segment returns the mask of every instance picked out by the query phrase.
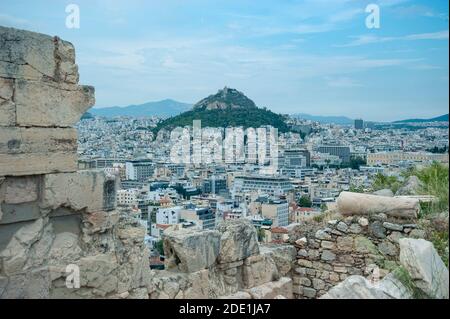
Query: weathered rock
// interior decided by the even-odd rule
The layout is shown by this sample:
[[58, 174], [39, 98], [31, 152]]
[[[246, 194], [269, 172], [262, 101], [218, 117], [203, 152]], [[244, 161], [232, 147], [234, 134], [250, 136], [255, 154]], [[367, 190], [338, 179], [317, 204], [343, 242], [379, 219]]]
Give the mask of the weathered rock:
[[380, 213], [384, 213], [390, 216], [405, 218], [416, 218], [420, 210], [419, 200], [411, 198], [391, 198], [383, 196], [346, 192], [341, 192], [337, 200], [338, 209], [342, 215], [372, 215]]
[[248, 292], [242, 291], [240, 291], [231, 295], [225, 296], [221, 296], [217, 299], [238, 299], [242, 300], [251, 299], [252, 297]]
[[182, 272], [195, 272], [212, 266], [216, 261], [219, 254], [220, 244], [220, 233], [216, 231], [200, 231], [188, 229], [177, 229], [176, 227], [166, 229], [163, 237], [164, 243], [164, 251], [166, 259], [166, 265], [168, 269], [176, 269]]
[[342, 237], [338, 237], [337, 240], [337, 249], [341, 251], [349, 252], [352, 251], [353, 247], [353, 238], [350, 236], [346, 236]]
[[45, 83], [22, 80], [15, 80], [15, 92], [14, 99], [16, 110], [16, 125], [25, 126], [70, 127], [74, 126], [88, 109], [95, 104], [94, 93], [94, 88], [90, 86], [83, 86], [60, 84]]
[[260, 246], [260, 253], [263, 255], [267, 255], [271, 257], [275, 263], [280, 276], [286, 276], [291, 270], [296, 257], [296, 249], [291, 245], [277, 245], [273, 246]]
[[421, 229], [414, 229], [410, 231], [409, 236], [410, 238], [417, 239], [421, 239], [426, 238], [426, 231]]
[[30, 202], [38, 200], [39, 196], [40, 177], [36, 176], [28, 176], [26, 177], [10, 177], [5, 179], [0, 185], [0, 203], [3, 202], [7, 204], [17, 204]]
[[367, 218], [362, 217], [361, 216], [358, 220], [359, 225], [363, 227], [365, 227], [369, 225], [369, 222]]
[[[0, 127], [0, 175], [18, 176], [23, 175], [33, 175], [42, 173], [59, 172], [72, 172], [76, 170], [77, 164], [76, 156], [77, 144], [77, 134], [75, 129], [71, 128], [41, 128], [33, 127], [29, 128], [15, 127]], [[56, 158], [59, 162], [54, 162]], [[10, 164], [14, 162], [13, 166]]]
[[268, 253], [263, 255], [257, 255], [251, 256], [245, 259], [245, 263], [242, 270], [242, 276], [245, 289], [257, 286], [276, 280], [280, 277], [278, 271], [277, 267], [274, 261]]
[[386, 222], [384, 222], [383, 225], [386, 229], [394, 231], [399, 231], [399, 232], [403, 231], [403, 227], [402, 225]]
[[375, 221], [369, 225], [369, 231], [374, 237], [382, 239], [386, 238], [386, 230], [383, 226], [383, 224], [379, 221]]
[[331, 240], [332, 238], [332, 236], [325, 231], [323, 230], [319, 230], [315, 233], [315, 237], [318, 239], [323, 240]]
[[336, 227], [336, 229], [342, 232], [346, 233], [348, 230], [348, 225], [345, 223], [341, 221], [341, 222], [338, 223]]
[[423, 291], [429, 296], [436, 298], [449, 299], [449, 273], [447, 268], [437, 253], [432, 243], [422, 239], [415, 239], [403, 238], [399, 240], [400, 246], [400, 262], [406, 269], [414, 280], [417, 287]]
[[221, 233], [220, 244], [220, 250], [218, 258], [218, 263], [227, 263], [245, 259], [251, 256], [259, 253], [259, 243], [258, 245], [256, 230], [250, 221], [242, 219], [243, 220], [228, 221], [224, 221], [217, 226], [217, 230]]
[[59, 207], [66, 207], [78, 211], [85, 209], [88, 212], [105, 211], [110, 210], [115, 208], [115, 180], [108, 176], [103, 171], [80, 171], [73, 173], [48, 174], [44, 176], [43, 198], [41, 206], [45, 208], [55, 209]]
[[12, 28], [0, 27], [0, 46], [2, 49], [0, 52], [0, 77], [41, 81], [67, 82], [73, 84], [78, 83], [78, 71], [75, 62], [75, 51], [72, 44], [59, 38], [33, 32], [19, 30]]
[[247, 291], [252, 297], [254, 299], [273, 299], [277, 296], [281, 295], [289, 299], [293, 299], [292, 282], [291, 278], [283, 277], [277, 281], [264, 284], [257, 287], [252, 288]]
[[395, 245], [388, 241], [382, 241], [378, 246], [380, 253], [386, 256], [396, 256], [398, 253], [398, 251]]
[[[406, 289], [398, 282], [393, 283], [391, 279], [385, 283], [383, 279], [379, 284], [373, 284], [363, 277], [361, 276], [348, 276], [345, 280], [334, 287], [321, 297], [321, 299], [392, 299], [397, 298], [400, 296], [405, 296]], [[396, 284], [400, 285], [397, 287], [394, 285]]]
[[349, 232], [354, 234], [358, 234], [362, 232], [362, 229], [360, 225], [355, 223], [352, 223], [349, 228]]
[[378, 251], [375, 245], [367, 238], [363, 236], [358, 236], [354, 238], [354, 243], [355, 251], [359, 253], [363, 253], [378, 254]]
[[335, 259], [336, 257], [336, 255], [330, 251], [328, 250], [324, 250], [321, 255], [321, 259], [325, 261], [331, 261]]
[[417, 176], [409, 176], [404, 185], [400, 188], [398, 190], [395, 195], [397, 196], [412, 195], [417, 195], [419, 194], [422, 187], [422, 183]]

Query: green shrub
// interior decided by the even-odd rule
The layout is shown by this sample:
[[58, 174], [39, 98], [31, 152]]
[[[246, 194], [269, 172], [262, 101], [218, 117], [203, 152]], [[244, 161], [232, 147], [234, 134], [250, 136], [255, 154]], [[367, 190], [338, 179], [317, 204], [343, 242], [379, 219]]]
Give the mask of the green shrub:
[[438, 213], [449, 210], [449, 175], [448, 166], [435, 162], [429, 166], [421, 169], [411, 169], [404, 172], [403, 176], [406, 178], [413, 175], [417, 176], [422, 183], [420, 193], [424, 195], [432, 195], [436, 197], [438, 201], [431, 203], [426, 203], [422, 205], [423, 211], [422, 216], [434, 213]]
[[396, 176], [389, 176], [379, 173], [375, 176], [372, 186], [373, 190], [376, 191], [383, 189], [391, 189], [393, 193], [396, 193], [399, 188], [401, 187], [401, 183], [400, 182]]

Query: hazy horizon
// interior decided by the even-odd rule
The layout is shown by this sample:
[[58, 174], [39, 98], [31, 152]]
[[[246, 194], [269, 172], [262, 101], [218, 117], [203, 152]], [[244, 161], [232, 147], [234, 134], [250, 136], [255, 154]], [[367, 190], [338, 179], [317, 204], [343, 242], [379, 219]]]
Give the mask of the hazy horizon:
[[[255, 1], [219, 1], [193, 0], [153, 1], [131, 0], [124, 2], [105, 0], [54, 1], [50, 0], [32, 1], [19, 0], [0, 3], [0, 25], [14, 27], [59, 36], [75, 45], [82, 82], [96, 87], [96, 107], [136, 105], [170, 98], [192, 104], [226, 86], [240, 90], [261, 107], [266, 107], [278, 113], [304, 113], [322, 116], [343, 116], [381, 121], [391, 121], [409, 118], [430, 118], [448, 113], [449, 96], [448, 85], [448, 2], [419, 0], [347, 0]], [[66, 29], [66, 4], [78, 3], [80, 11], [80, 29]], [[370, 2], [380, 6], [380, 29], [368, 29], [365, 23], [367, 15], [365, 8]]]

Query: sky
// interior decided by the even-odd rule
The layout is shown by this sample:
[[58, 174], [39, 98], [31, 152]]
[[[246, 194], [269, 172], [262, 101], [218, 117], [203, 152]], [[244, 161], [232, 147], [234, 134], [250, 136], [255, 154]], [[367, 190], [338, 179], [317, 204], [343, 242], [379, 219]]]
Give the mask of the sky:
[[[409, 118], [426, 118], [448, 113], [449, 95], [449, 25], [447, 0], [253, 0], [77, 0], [0, 0], [0, 25], [13, 27], [59, 36], [75, 45], [81, 84], [95, 85], [96, 91], [96, 107], [137, 104], [169, 98], [188, 103], [194, 103], [226, 86], [242, 91], [258, 105], [280, 113], [307, 113], [317, 115], [339, 115], [376, 121], [388, 121]], [[79, 5], [80, 28], [67, 28], [66, 21], [68, 14], [65, 7], [70, 4]], [[371, 13], [365, 12], [368, 4], [376, 4], [380, 10], [379, 28], [368, 28], [365, 21]]]

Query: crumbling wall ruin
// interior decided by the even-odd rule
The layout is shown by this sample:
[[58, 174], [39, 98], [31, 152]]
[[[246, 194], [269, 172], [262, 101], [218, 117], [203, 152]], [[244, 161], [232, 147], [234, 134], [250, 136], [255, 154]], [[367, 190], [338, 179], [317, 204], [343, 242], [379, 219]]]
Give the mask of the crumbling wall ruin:
[[[9, 28], [0, 27], [0, 298], [62, 298], [131, 297], [148, 298], [147, 284], [149, 272], [147, 251], [142, 239], [145, 232], [135, 221], [115, 209], [115, 176], [107, 176], [103, 171], [77, 171], [77, 134], [74, 126], [84, 112], [94, 104], [94, 87], [78, 85], [78, 69], [75, 63], [75, 51], [72, 44], [55, 37]], [[74, 265], [80, 269], [80, 288], [72, 289], [66, 285], [67, 269], [68, 265]]]
[[167, 229], [164, 234], [164, 245], [166, 260], [166, 271], [153, 271], [152, 282], [153, 290], [151, 294], [151, 298], [235, 298], [244, 299], [281, 298], [292, 298], [292, 281], [289, 277], [296, 252], [295, 248], [291, 245], [259, 246], [255, 229], [249, 220], [223, 221], [216, 230], [204, 231], [185, 229], [177, 229], [177, 225]]

